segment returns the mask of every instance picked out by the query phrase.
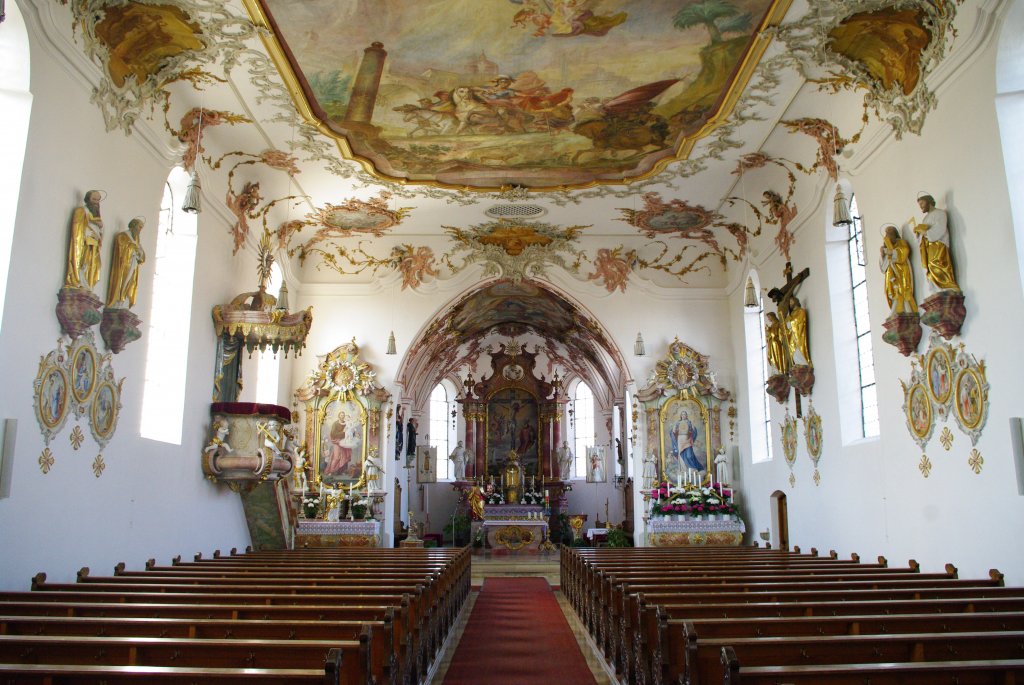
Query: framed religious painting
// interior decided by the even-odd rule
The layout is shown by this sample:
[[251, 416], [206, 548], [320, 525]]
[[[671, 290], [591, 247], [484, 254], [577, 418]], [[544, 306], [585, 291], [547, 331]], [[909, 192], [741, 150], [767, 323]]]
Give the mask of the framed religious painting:
[[315, 414], [315, 424], [313, 465], [316, 481], [329, 486], [363, 487], [364, 483], [364, 463], [367, 452], [367, 410], [358, 397], [350, 393], [336, 393], [321, 400]]
[[939, 343], [927, 352], [924, 362], [929, 393], [934, 403], [944, 418], [952, 397], [954, 375], [952, 349], [944, 343]]
[[591, 483], [603, 483], [607, 481], [607, 462], [604, 448], [600, 446], [593, 446], [586, 449], [586, 465], [587, 469], [586, 478], [586, 482]]
[[912, 437], [923, 450], [934, 431], [934, 420], [933, 409], [929, 391], [922, 382], [918, 382], [904, 387], [905, 396], [904, 411], [907, 425]]
[[798, 426], [795, 418], [789, 415], [788, 410], [781, 427], [781, 440], [784, 457], [788, 465], [792, 468], [796, 459]]
[[72, 347], [70, 353], [70, 369], [71, 395], [74, 401], [72, 409], [77, 418], [86, 413], [89, 401], [97, 384], [98, 374], [98, 356], [90, 335], [79, 335]]
[[814, 410], [813, 405], [809, 407], [807, 412], [803, 419], [805, 431], [805, 440], [809, 455], [816, 468], [821, 455], [822, 445], [822, 436], [823, 434], [821, 416]]
[[688, 470], [707, 471], [708, 457], [711, 452], [711, 433], [708, 407], [697, 397], [679, 396], [671, 399], [662, 406], [660, 414], [661, 448], [661, 473], [663, 479], [673, 482], [685, 480]]
[[120, 388], [113, 382], [112, 378], [104, 378], [97, 385], [89, 412], [89, 421], [92, 433], [101, 448], [105, 447], [114, 434], [119, 416], [120, 402]]
[[989, 402], [988, 397], [989, 386], [986, 380], [984, 363], [980, 364], [969, 354], [962, 352], [957, 359], [958, 370], [953, 384], [954, 406], [954, 414], [960, 427], [971, 439], [972, 445], [976, 444], [987, 419]]
[[528, 391], [518, 388], [502, 388], [487, 397], [486, 422], [486, 474], [500, 476], [502, 467], [512, 450], [516, 451], [523, 474], [534, 474], [538, 472], [540, 439], [538, 406], [536, 397]]
[[437, 447], [426, 445], [419, 445], [416, 449], [416, 469], [417, 483], [437, 483]]
[[47, 445], [63, 427], [70, 412], [73, 400], [71, 393], [71, 383], [68, 372], [65, 367], [66, 353], [62, 346], [56, 349], [41, 360], [39, 370], [33, 385], [33, 401], [36, 417]]

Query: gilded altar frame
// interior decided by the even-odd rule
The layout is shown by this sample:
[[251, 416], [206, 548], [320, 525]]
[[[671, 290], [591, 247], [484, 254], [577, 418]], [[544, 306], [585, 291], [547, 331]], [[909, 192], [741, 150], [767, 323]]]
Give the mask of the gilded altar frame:
[[359, 358], [359, 349], [354, 340], [343, 344], [327, 355], [294, 395], [304, 406], [306, 451], [313, 471], [312, 487], [317, 490], [321, 485], [359, 489], [367, 488], [367, 465], [373, 459], [379, 473], [381, 468], [379, 443], [381, 438], [382, 406], [391, 396], [375, 382], [375, 371]]
[[673, 432], [684, 411], [696, 432], [694, 453], [702, 465], [702, 472], [708, 473], [716, 455], [724, 448], [721, 423], [722, 405], [731, 399], [730, 392], [718, 384], [715, 372], [710, 368], [709, 357], [698, 352], [676, 338], [669, 346], [664, 356], [657, 361], [652, 381], [637, 392], [636, 397], [643, 410], [636, 413], [645, 417], [643, 424], [644, 444], [642, 448], [645, 454], [655, 454], [659, 472], [656, 476], [662, 480], [677, 480], [682, 459], [673, 452]]

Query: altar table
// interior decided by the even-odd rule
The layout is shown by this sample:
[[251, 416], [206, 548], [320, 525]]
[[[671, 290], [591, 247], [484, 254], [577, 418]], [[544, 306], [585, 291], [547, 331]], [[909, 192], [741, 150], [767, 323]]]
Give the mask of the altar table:
[[482, 524], [486, 541], [489, 548], [516, 552], [522, 550], [537, 550], [542, 540], [546, 538], [548, 525], [545, 520], [485, 520]]
[[328, 521], [304, 519], [300, 519], [297, 525], [295, 544], [295, 548], [322, 547], [375, 547], [380, 545], [381, 535], [381, 522], [375, 520], [353, 521]]
[[664, 517], [657, 517], [647, 523], [647, 533], [648, 545], [654, 547], [687, 546], [706, 546], [710, 545], [729, 546], [741, 545], [745, 527], [743, 520], [698, 520], [694, 519], [678, 520], [670, 520]]

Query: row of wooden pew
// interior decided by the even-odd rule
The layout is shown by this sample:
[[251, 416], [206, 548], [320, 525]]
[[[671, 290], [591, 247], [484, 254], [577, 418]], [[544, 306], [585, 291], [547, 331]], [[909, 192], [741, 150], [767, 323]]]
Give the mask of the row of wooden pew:
[[891, 568], [881, 556], [876, 563], [862, 563], [856, 554], [849, 561], [830, 556], [747, 547], [611, 549], [562, 548], [561, 582], [568, 601], [622, 681], [637, 685], [792, 684], [996, 684], [1024, 683], [1024, 588], [1005, 587], [1001, 573], [992, 570], [988, 579], [963, 580], [951, 564], [941, 573], [923, 573], [912, 559], [906, 568]]
[[470, 592], [470, 557], [467, 549], [372, 549], [340, 548], [220, 554], [183, 563], [179, 556], [167, 567], [150, 560], [143, 571], [130, 571], [118, 563], [112, 576], [95, 576], [86, 568], [80, 569], [76, 583], [50, 584], [42, 572], [33, 579], [31, 591], [0, 593], [0, 683], [278, 683], [346, 685], [415, 685], [424, 681]]

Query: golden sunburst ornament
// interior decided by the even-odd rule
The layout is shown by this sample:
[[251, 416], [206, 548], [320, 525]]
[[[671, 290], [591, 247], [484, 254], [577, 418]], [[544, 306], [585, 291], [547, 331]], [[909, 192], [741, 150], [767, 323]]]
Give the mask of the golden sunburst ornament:
[[95, 477], [98, 478], [102, 475], [106, 467], [102, 454], [98, 454], [94, 460], [92, 464], [92, 470]]
[[75, 451], [79, 450], [85, 438], [84, 434], [80, 426], [76, 425], [70, 435], [70, 441]]
[[984, 463], [983, 457], [977, 449], [972, 449], [968, 461], [968, 465], [971, 467], [975, 474], [980, 474]]
[[272, 267], [275, 260], [273, 252], [271, 234], [269, 230], [265, 230], [259, 244], [257, 270], [260, 285], [260, 289], [265, 291], [272, 275]]
[[48, 474], [54, 464], [55, 460], [53, 454], [47, 446], [41, 454], [38, 461], [42, 474]]
[[929, 459], [926, 454], [923, 454], [919, 463], [918, 467], [924, 478], [928, 478], [932, 469], [932, 463]]

